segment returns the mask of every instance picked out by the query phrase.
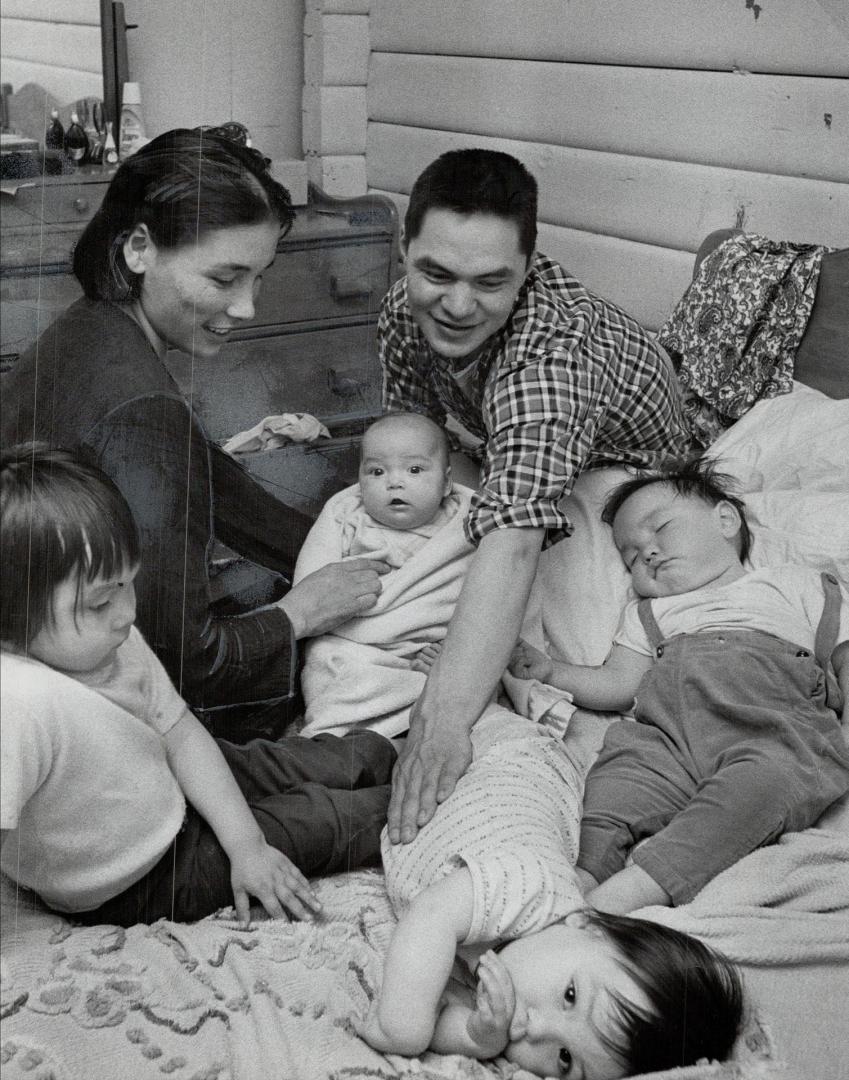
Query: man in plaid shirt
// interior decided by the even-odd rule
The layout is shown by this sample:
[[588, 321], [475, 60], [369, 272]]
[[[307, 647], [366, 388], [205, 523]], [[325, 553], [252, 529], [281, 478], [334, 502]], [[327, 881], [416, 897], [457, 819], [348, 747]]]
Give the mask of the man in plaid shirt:
[[383, 369], [385, 411], [421, 411], [443, 426], [451, 416], [480, 441], [481, 465], [453, 453], [454, 477], [476, 489], [464, 529], [477, 549], [440, 654], [411, 717], [410, 731], [396, 770], [389, 813], [389, 837], [394, 842], [409, 842], [452, 790], [472, 759], [469, 731], [491, 697], [517, 639], [542, 546], [569, 536], [573, 529], [559, 505], [583, 469], [612, 464], [657, 465], [664, 456], [685, 450], [688, 437], [674, 374], [662, 351], [630, 316], [589, 292], [552, 260], [536, 252], [537, 184], [521, 163], [507, 154], [477, 148], [448, 152], [429, 165], [413, 186], [405, 221], [406, 274], [384, 298], [379, 324], [379, 350]]

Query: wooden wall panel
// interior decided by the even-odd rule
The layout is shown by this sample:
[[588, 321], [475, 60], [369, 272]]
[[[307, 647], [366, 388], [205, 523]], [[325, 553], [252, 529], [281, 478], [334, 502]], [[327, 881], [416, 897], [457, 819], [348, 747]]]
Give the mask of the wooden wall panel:
[[67, 23], [81, 23], [100, 28], [100, 0], [3, 0], [2, 11], [4, 19], [23, 19]]
[[596, 290], [609, 296], [651, 327], [658, 326], [688, 284], [695, 249], [712, 229], [737, 226], [775, 238], [849, 247], [849, 5], [846, 1], [748, 0], [533, 0], [307, 0], [307, 11], [368, 14], [370, 48], [364, 164], [369, 188], [395, 195], [402, 206], [416, 176], [438, 154], [453, 147], [477, 145], [507, 150], [526, 163], [540, 183], [540, 246]]
[[540, 219], [556, 225], [694, 252], [705, 235], [716, 228], [741, 227], [770, 236], [810, 242], [849, 244], [849, 185], [640, 157], [371, 122], [366, 149], [371, 185], [384, 190], [408, 194], [417, 175], [438, 155], [452, 149], [474, 146], [505, 151], [522, 160], [540, 184]]
[[373, 0], [370, 17], [372, 47], [375, 51], [494, 57], [609, 64], [612, 58], [621, 65], [828, 75], [849, 75], [849, 52], [845, 19], [841, 28], [820, 4], [795, 0], [769, 0], [756, 6], [737, 0], [654, 0], [650, 3], [609, 0], [536, 0], [532, 4], [509, 0]]
[[369, 78], [369, 118], [374, 121], [559, 145], [836, 181], [847, 180], [849, 140], [849, 80], [795, 76], [774, 76], [491, 59], [373, 53]]

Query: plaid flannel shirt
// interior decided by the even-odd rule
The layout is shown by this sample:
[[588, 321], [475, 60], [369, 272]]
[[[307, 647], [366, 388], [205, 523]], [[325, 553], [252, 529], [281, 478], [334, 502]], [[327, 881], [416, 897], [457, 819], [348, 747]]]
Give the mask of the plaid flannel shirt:
[[623, 463], [644, 467], [656, 466], [667, 454], [684, 452], [690, 442], [677, 382], [667, 358], [645, 330], [622, 310], [589, 292], [556, 263], [538, 252], [533, 259], [509, 319], [482, 347], [470, 371], [468, 357], [456, 362], [434, 353], [409, 311], [405, 277], [398, 281], [384, 299], [378, 326], [378, 348], [383, 371], [383, 402], [385, 410], [421, 411], [443, 426], [451, 415], [482, 442], [483, 455], [482, 479], [466, 521], [466, 536], [475, 544], [494, 529], [508, 527], [544, 527], [547, 545], [571, 534], [572, 526], [559, 504], [584, 468]]

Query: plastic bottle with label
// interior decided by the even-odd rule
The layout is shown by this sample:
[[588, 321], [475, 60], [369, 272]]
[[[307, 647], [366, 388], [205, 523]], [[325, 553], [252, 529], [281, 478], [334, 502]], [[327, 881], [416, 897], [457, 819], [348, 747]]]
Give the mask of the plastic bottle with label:
[[145, 134], [141, 103], [140, 84], [133, 82], [124, 83], [119, 131], [118, 146], [119, 158], [123, 161], [141, 147], [147, 140]]

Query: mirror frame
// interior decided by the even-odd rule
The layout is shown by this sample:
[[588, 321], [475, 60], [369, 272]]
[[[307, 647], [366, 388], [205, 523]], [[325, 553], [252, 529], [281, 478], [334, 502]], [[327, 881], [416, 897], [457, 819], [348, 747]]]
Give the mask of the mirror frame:
[[125, 19], [124, 4], [119, 0], [100, 0], [102, 67], [104, 112], [106, 120], [112, 120], [116, 131], [120, 115], [123, 86], [128, 79], [129, 71], [126, 38], [127, 25]]

